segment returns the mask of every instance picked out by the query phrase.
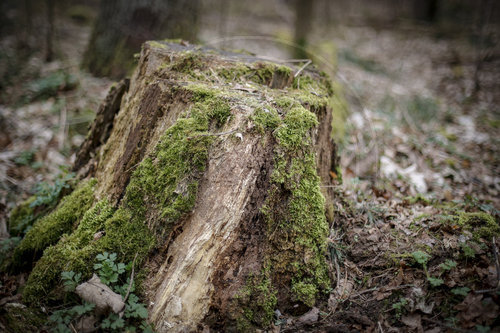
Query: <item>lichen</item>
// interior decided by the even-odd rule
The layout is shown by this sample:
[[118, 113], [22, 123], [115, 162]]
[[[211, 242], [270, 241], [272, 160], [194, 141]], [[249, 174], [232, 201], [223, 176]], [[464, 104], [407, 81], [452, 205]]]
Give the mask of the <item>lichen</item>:
[[27, 233], [19, 245], [15, 250], [13, 256], [15, 265], [29, 264], [32, 259], [37, 257], [48, 247], [58, 242], [58, 241], [63, 234], [71, 232], [86, 211], [92, 204], [94, 199], [93, 194], [93, 188], [96, 183], [94, 179], [83, 183], [69, 195], [63, 198], [54, 211], [35, 222], [33, 226]]

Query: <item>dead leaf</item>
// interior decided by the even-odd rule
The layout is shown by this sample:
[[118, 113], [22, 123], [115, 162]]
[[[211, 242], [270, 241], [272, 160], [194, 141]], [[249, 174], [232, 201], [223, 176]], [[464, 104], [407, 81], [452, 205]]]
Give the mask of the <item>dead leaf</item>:
[[421, 320], [421, 316], [418, 314], [412, 314], [401, 317], [401, 321], [406, 325], [414, 329], [416, 328], [418, 331], [419, 332], [423, 332], [423, 330]]
[[319, 309], [315, 307], [312, 308], [312, 309], [297, 319], [298, 322], [304, 324], [312, 324], [318, 321], [319, 317]]

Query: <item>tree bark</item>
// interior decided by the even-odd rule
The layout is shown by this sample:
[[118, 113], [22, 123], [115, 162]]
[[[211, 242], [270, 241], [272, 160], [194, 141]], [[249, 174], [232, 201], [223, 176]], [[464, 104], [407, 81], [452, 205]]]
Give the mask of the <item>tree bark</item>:
[[[280, 65], [244, 55], [224, 53], [164, 42], [148, 42], [143, 47], [140, 59], [127, 92], [125, 83], [120, 83], [111, 90], [90, 133], [78, 154], [75, 170], [83, 177], [93, 177], [94, 200], [105, 207], [108, 203], [116, 210], [105, 210], [115, 215], [94, 230], [105, 236], [96, 241], [77, 240], [70, 246], [73, 235], [61, 237], [65, 251], [58, 252], [59, 243], [47, 250], [33, 270], [25, 290], [25, 298], [36, 299], [35, 290], [50, 291], [58, 282], [48, 283], [44, 263], [49, 262], [53, 271], [58, 259], [64, 261], [64, 269], [78, 271], [69, 259], [82, 256], [67, 252], [85, 248], [81, 255], [93, 254], [92, 247], [118, 253], [122, 262], [131, 261], [135, 254], [145, 276], [143, 287], [151, 320], [159, 333], [193, 331], [206, 327], [223, 331], [239, 331], [270, 327], [276, 309], [292, 315], [304, 314], [331, 285], [326, 258], [326, 245], [331, 219], [331, 208], [334, 198], [332, 177], [337, 169], [336, 146], [332, 139], [332, 114], [339, 112], [331, 100], [339, 97], [328, 79], [311, 66], [295, 77], [299, 68]], [[146, 226], [155, 242], [153, 250], [146, 246], [128, 249], [136, 234], [113, 236], [121, 230], [112, 227], [119, 222]], [[122, 93], [121, 104], [118, 111], [116, 101]], [[95, 257], [88, 256], [90, 268]], [[90, 277], [90, 272], [83, 272], [83, 277]], [[46, 258], [57, 253], [61, 257]]]
[[132, 0], [128, 1], [118, 0], [101, 1], [100, 10], [81, 66], [96, 76], [107, 76], [119, 79], [130, 73], [134, 63], [133, 55], [140, 51], [140, 47], [145, 40], [171, 38], [180, 38], [192, 41], [196, 40], [198, 25], [197, 27], [199, 0]]

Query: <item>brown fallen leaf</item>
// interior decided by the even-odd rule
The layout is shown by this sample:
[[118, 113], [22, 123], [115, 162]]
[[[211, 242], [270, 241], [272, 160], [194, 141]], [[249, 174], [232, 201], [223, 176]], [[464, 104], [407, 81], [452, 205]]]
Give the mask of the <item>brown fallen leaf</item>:
[[418, 332], [423, 332], [423, 330], [421, 320], [421, 316], [418, 314], [413, 313], [415, 314], [410, 314], [402, 317], [401, 320], [404, 324], [411, 328], [416, 329], [417, 329]]
[[118, 314], [125, 306], [122, 296], [112, 291], [107, 285], [103, 284], [98, 276], [94, 274], [91, 279], [83, 283], [76, 287], [76, 293], [83, 299], [88, 302], [96, 305], [95, 310], [97, 314], [104, 314], [109, 312], [110, 310]]

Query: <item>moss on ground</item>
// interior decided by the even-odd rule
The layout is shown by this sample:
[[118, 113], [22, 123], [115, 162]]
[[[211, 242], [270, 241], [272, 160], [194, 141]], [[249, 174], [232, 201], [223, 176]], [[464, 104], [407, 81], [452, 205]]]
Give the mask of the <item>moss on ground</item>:
[[36, 198], [33, 196], [20, 204], [12, 210], [9, 219], [8, 223], [8, 227], [9, 233], [12, 237], [21, 235], [25, 228], [31, 225], [34, 219], [35, 215], [34, 208], [30, 206], [32, 202], [34, 202]]
[[69, 195], [63, 198], [54, 211], [35, 222], [32, 228], [26, 234], [19, 245], [15, 250], [13, 255], [14, 259], [14, 265], [29, 264], [33, 259], [37, 257], [48, 247], [57, 243], [63, 234], [72, 232], [85, 212], [90, 208], [94, 200], [93, 189], [96, 182], [94, 179], [83, 183]]
[[500, 226], [493, 216], [489, 214], [482, 212], [466, 213], [468, 212], [460, 212], [458, 216], [457, 224], [472, 233], [474, 239], [477, 241], [481, 238], [486, 240], [490, 240], [494, 237], [498, 237], [500, 234]]
[[0, 322], [5, 330], [5, 332], [16, 332], [14, 333], [23, 332], [25, 333], [30, 332], [36, 332], [43, 331], [43, 328], [46, 321], [46, 315], [35, 309], [22, 306], [15, 306], [19, 304], [11, 303], [4, 306], [0, 309]]

